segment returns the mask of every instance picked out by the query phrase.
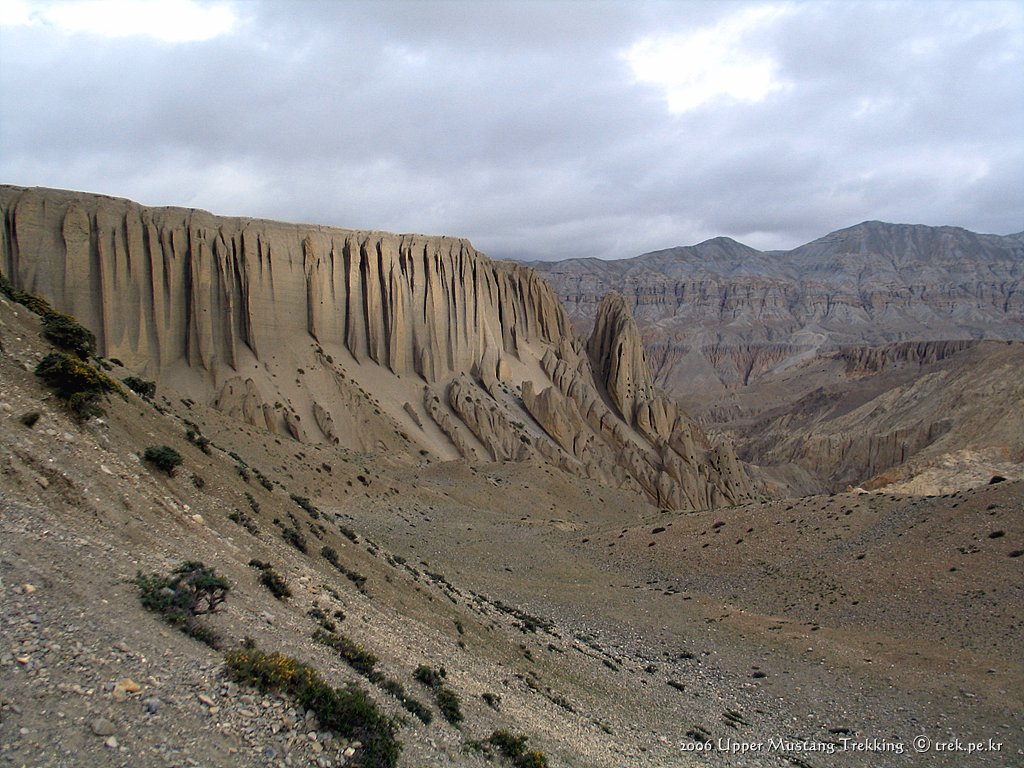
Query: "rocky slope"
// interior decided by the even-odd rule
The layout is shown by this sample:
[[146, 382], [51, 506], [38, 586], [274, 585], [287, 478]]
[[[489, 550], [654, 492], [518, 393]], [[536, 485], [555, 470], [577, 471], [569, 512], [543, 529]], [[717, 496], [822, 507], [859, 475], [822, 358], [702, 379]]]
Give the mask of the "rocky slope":
[[[963, 752], [914, 752], [913, 738], [985, 745], [968, 756], [970, 766], [1016, 766], [1024, 756], [1024, 672], [1020, 610], [1024, 556], [1024, 482], [1005, 482], [935, 499], [844, 493], [694, 512], [670, 512], [634, 494], [554, 469], [548, 461], [429, 461], [400, 452], [357, 452], [328, 441], [297, 443], [161, 384], [148, 401], [130, 392], [101, 401], [106, 415], [79, 423], [33, 371], [51, 350], [36, 315], [0, 296], [0, 761], [25, 767], [373, 767], [362, 741], [320, 720], [285, 693], [264, 693], [230, 678], [223, 651], [241, 648], [245, 639], [313, 665], [331, 686], [357, 686], [394, 725], [402, 746], [397, 768], [510, 766], [508, 759], [487, 760], [473, 745], [499, 729], [525, 736], [551, 768], [731, 766], [738, 768], [964, 766]], [[223, 649], [212, 649], [144, 610], [132, 580], [139, 572], [165, 574], [185, 560], [200, 560], [228, 580], [231, 589], [221, 610], [203, 619], [222, 636]], [[463, 719], [455, 725], [443, 718], [439, 695], [417, 681], [415, 669], [445, 667], [444, 686], [458, 698]], [[145, 448], [161, 444], [179, 451], [184, 464], [170, 477], [142, 458]], [[374, 658], [373, 669], [321, 641], [328, 628]], [[272, 565], [293, 594], [276, 600], [251, 561]], [[103, 359], [91, 364], [120, 380], [130, 371]], [[431, 715], [427, 724], [402, 705], [411, 697]], [[582, 343], [577, 364], [590, 364]]]
[[950, 342], [906, 342], [876, 347], [845, 347], [765, 376], [758, 383], [691, 411], [705, 428], [730, 432], [742, 458], [760, 465], [778, 492], [813, 492], [842, 490], [852, 485], [898, 492], [937, 494], [982, 485], [995, 475], [1024, 479], [1024, 344], [1017, 342], [954, 341]]
[[[143, 207], [125, 200], [64, 191], [0, 187], [0, 267], [16, 288], [42, 296], [95, 331], [100, 352], [130, 370], [261, 429], [305, 443], [473, 461], [545, 461], [577, 475], [641, 493], [665, 507], [698, 508], [734, 503], [750, 495], [752, 486], [729, 448], [715, 445], [653, 389], [634, 325], [621, 299], [608, 313], [612, 326], [588, 346], [574, 331], [547, 284], [526, 266], [489, 261], [464, 240], [356, 231], [215, 216], [196, 210]], [[649, 382], [636, 393], [629, 381]]]
[[905, 340], [1024, 339], [1024, 233], [1004, 236], [978, 234], [954, 227], [930, 227], [867, 222], [831, 234], [790, 251], [761, 252], [724, 237], [693, 246], [674, 248], [617, 261], [581, 259], [531, 265], [548, 280], [578, 328], [592, 327], [601, 297], [610, 289], [624, 294], [639, 325], [657, 383], [675, 393], [715, 392], [751, 383], [766, 372], [841, 345], [877, 345]]

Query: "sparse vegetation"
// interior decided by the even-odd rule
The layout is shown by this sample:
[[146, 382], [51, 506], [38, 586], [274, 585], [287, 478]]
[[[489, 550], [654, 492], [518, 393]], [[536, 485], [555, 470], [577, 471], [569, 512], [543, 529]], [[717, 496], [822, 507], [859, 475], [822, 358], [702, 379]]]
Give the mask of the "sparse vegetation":
[[390, 678], [384, 678], [377, 683], [379, 688], [398, 700], [404, 708], [416, 717], [425, 725], [429, 725], [433, 719], [433, 714], [428, 707], [407, 694], [401, 682]]
[[156, 393], [156, 385], [155, 381], [150, 381], [134, 376], [128, 376], [122, 380], [127, 387], [145, 399], [152, 399]]
[[447, 687], [442, 686], [436, 692], [436, 701], [441, 714], [447, 721], [453, 725], [458, 725], [464, 718], [460, 706], [461, 702], [456, 693]]
[[461, 709], [461, 701], [455, 692], [442, 684], [446, 676], [446, 671], [443, 667], [436, 670], [425, 665], [419, 665], [413, 672], [414, 679], [434, 691], [436, 702], [443, 717], [450, 723], [457, 726], [464, 718]]
[[143, 575], [140, 571], [131, 582], [140, 590], [140, 600], [144, 608], [158, 614], [169, 624], [176, 627], [189, 636], [199, 640], [214, 648], [219, 646], [220, 639], [218, 635], [199, 621], [198, 617], [217, 612], [226, 599], [230, 586], [226, 579], [216, 574], [215, 570], [197, 561], [186, 561], [168, 576], [161, 576], [157, 574]]
[[103, 415], [104, 411], [98, 404], [101, 398], [112, 391], [123, 395], [123, 390], [118, 383], [81, 360], [72, 357], [62, 352], [55, 352], [49, 354], [40, 361], [35, 370], [35, 374], [54, 390], [56, 394], [76, 419], [83, 420], [93, 417]]
[[258, 528], [254, 520], [247, 513], [237, 510], [236, 510], [228, 515], [228, 519], [242, 526], [253, 535], [258, 534]]
[[320, 512], [307, 497], [300, 496], [293, 493], [290, 496], [291, 500], [315, 519], [320, 518]]
[[186, 432], [186, 439], [195, 446], [206, 455], [210, 455], [211, 451], [211, 441], [205, 437], [195, 428], [189, 428]]
[[284, 527], [282, 530], [282, 538], [288, 543], [304, 554], [307, 552], [307, 545], [306, 540], [302, 533], [295, 527]]
[[361, 592], [365, 592], [365, 587], [366, 577], [350, 569], [340, 562], [337, 552], [331, 547], [325, 545], [321, 550], [321, 555], [334, 567], [351, 581]]
[[351, 685], [344, 688], [332, 688], [313, 667], [280, 653], [264, 653], [250, 643], [245, 647], [228, 652], [226, 658], [228, 675], [235, 681], [255, 688], [263, 693], [280, 692], [292, 697], [300, 707], [313, 711], [323, 729], [332, 731], [352, 741], [359, 741], [362, 745], [354, 758], [353, 764], [367, 768], [393, 768], [397, 763], [401, 748], [395, 734], [395, 724], [379, 710], [363, 690]]
[[418, 665], [413, 672], [413, 678], [428, 688], [435, 689], [441, 686], [446, 675], [446, 671], [443, 667], [437, 670], [425, 665]]
[[482, 752], [489, 758], [494, 757], [496, 753], [507, 760], [515, 768], [548, 768], [549, 765], [545, 756], [540, 751], [528, 751], [526, 747], [529, 738], [523, 734], [516, 735], [506, 730], [495, 730], [486, 741], [475, 741], [468, 743], [471, 748]]
[[354, 669], [366, 675], [372, 673], [375, 666], [378, 661], [378, 657], [370, 651], [364, 648], [347, 637], [338, 633], [324, 630], [318, 630], [313, 634], [312, 639], [337, 651], [342, 658]]
[[279, 600], [283, 600], [292, 597], [292, 592], [284, 577], [279, 573], [268, 563], [255, 559], [249, 561], [249, 566], [261, 571], [260, 579], [260, 583], [270, 591], [273, 596]]
[[43, 336], [59, 348], [76, 354], [80, 359], [85, 360], [96, 354], [96, 339], [93, 333], [83, 326], [74, 317], [56, 312], [52, 312], [43, 316], [42, 321]]
[[152, 464], [158, 469], [164, 472], [169, 476], [173, 477], [177, 468], [182, 464], [183, 460], [181, 455], [174, 449], [166, 445], [158, 447], [147, 447], [143, 455], [144, 460]]

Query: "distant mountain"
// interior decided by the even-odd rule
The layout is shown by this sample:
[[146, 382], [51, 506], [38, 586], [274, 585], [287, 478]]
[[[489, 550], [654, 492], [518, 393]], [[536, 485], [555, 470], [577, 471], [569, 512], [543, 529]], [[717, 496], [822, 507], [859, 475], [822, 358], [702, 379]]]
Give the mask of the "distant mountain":
[[750, 383], [763, 374], [841, 345], [878, 344], [912, 340], [982, 339], [1024, 339], [1024, 232], [1005, 236], [978, 234], [961, 228], [894, 224], [871, 221], [837, 231], [789, 251], [759, 251], [725, 237], [690, 246], [672, 248], [622, 260], [576, 259], [530, 265], [550, 282], [574, 324], [584, 332], [592, 325], [600, 298], [608, 291], [620, 292], [632, 308], [658, 385], [680, 394], [708, 394]]

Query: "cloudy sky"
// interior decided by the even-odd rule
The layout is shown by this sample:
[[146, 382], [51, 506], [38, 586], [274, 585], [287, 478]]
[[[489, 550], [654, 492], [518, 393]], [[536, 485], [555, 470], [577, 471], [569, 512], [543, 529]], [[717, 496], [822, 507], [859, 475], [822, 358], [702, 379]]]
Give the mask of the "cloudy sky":
[[724, 234], [760, 248], [788, 248], [866, 219], [964, 227], [1002, 234], [1024, 230], [1024, 0], [1001, 2], [665, 2], [581, 0], [418, 0], [361, 2], [144, 0], [0, 1], [0, 183], [80, 189], [131, 198], [146, 204], [200, 207], [219, 213], [373, 229], [467, 236], [481, 250], [497, 258], [624, 257]]

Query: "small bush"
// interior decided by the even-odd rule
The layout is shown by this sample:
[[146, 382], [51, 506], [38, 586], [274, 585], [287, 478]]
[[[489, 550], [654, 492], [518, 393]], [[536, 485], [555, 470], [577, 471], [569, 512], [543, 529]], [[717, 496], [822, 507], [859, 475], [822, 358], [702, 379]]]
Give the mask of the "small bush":
[[267, 654], [251, 646], [227, 652], [226, 657], [228, 675], [237, 682], [254, 687], [263, 693], [281, 692], [292, 697], [300, 707], [314, 711], [322, 729], [332, 731], [351, 741], [359, 741], [362, 745], [355, 755], [353, 764], [367, 768], [395, 768], [402, 747], [395, 735], [395, 725], [392, 720], [381, 713], [364, 691], [354, 686], [343, 688], [331, 688], [315, 669], [295, 659], [279, 653]]
[[402, 706], [425, 725], [429, 725], [433, 719], [433, 715], [429, 708], [421, 702], [411, 697], [406, 697], [401, 700]]
[[96, 339], [93, 333], [80, 324], [76, 319], [70, 316], [54, 312], [43, 317], [42, 322], [43, 334], [46, 339], [61, 349], [75, 353], [80, 359], [84, 360], [96, 354]]
[[228, 515], [228, 519], [242, 526], [253, 535], [258, 534], [258, 528], [254, 520], [246, 513], [236, 510]]
[[364, 674], [371, 674], [379, 658], [372, 652], [367, 650], [347, 637], [338, 633], [318, 630], [313, 634], [312, 639], [333, 649], [354, 669]]
[[11, 282], [0, 272], [0, 294], [2, 294], [11, 300], [24, 306], [31, 311], [41, 317], [45, 317], [52, 314], [57, 314], [53, 307], [43, 299], [33, 294], [15, 288]]
[[337, 552], [332, 547], [324, 545], [321, 550], [321, 555], [356, 586], [358, 590], [365, 593], [365, 589], [366, 577], [363, 575], [350, 569], [340, 562]]
[[413, 673], [413, 679], [430, 688], [435, 689], [441, 686], [446, 675], [446, 671], [442, 668], [437, 671], [425, 665], [418, 665]]
[[526, 746], [528, 739], [525, 735], [515, 735], [505, 730], [497, 730], [484, 742], [471, 742], [471, 746], [484, 752], [488, 757], [492, 757], [495, 751], [502, 756], [509, 760], [514, 768], [548, 768], [549, 765], [546, 758], [542, 753], [535, 751], [527, 751]]
[[304, 554], [307, 552], [307, 546], [306, 539], [297, 528], [284, 528], [282, 531], [282, 538], [288, 543]]
[[144, 460], [152, 464], [158, 469], [173, 477], [178, 466], [182, 464], [183, 460], [181, 456], [177, 451], [167, 445], [159, 447], [147, 447], [143, 455]]
[[461, 711], [459, 698], [455, 692], [448, 688], [442, 686], [436, 690], [436, 696], [437, 704], [442, 716], [453, 725], [458, 725], [464, 718]]
[[251, 468], [253, 473], [262, 487], [268, 491], [273, 491], [273, 483], [260, 471], [254, 468]]
[[211, 451], [211, 441], [202, 435], [198, 430], [190, 428], [186, 432], [186, 439], [197, 447], [202, 452], [207, 455], [210, 455]]
[[146, 380], [133, 376], [129, 376], [122, 380], [127, 387], [145, 399], [152, 399], [156, 393], [156, 382]]
[[260, 583], [269, 590], [274, 597], [279, 600], [283, 600], [292, 597], [292, 593], [284, 577], [279, 573], [268, 563], [254, 559], [249, 561], [249, 566], [261, 570]]
[[335, 632], [337, 628], [336, 623], [327, 615], [325, 611], [318, 606], [314, 605], [306, 614], [315, 621], [325, 630], [329, 632]]
[[294, 494], [290, 494], [291, 500], [308, 513], [312, 517], [317, 520], [320, 516], [320, 512], [312, 503], [308, 498]]
[[34, 411], [23, 414], [19, 419], [24, 426], [32, 429], [42, 415], [38, 412]]
[[98, 404], [101, 397], [113, 392], [123, 395], [123, 390], [117, 382], [80, 360], [71, 357], [61, 352], [48, 353], [35, 368], [35, 374], [54, 390], [57, 396], [74, 416], [80, 420], [102, 415], [104, 411]]
[[214, 570], [197, 561], [186, 561], [168, 576], [137, 574], [132, 582], [140, 591], [140, 600], [144, 608], [160, 615], [168, 623], [190, 636], [217, 649], [220, 639], [214, 631], [199, 623], [198, 617], [218, 611], [226, 599], [230, 586], [226, 579], [217, 575]]

